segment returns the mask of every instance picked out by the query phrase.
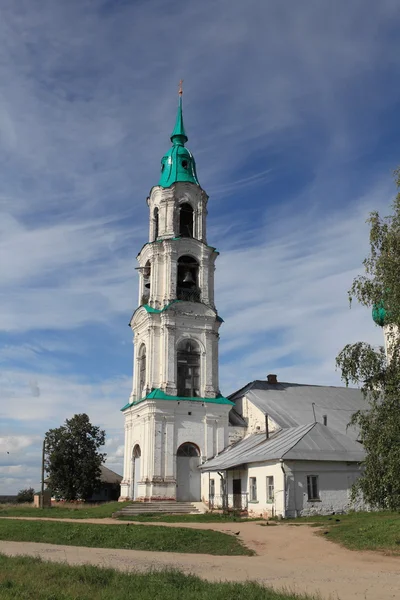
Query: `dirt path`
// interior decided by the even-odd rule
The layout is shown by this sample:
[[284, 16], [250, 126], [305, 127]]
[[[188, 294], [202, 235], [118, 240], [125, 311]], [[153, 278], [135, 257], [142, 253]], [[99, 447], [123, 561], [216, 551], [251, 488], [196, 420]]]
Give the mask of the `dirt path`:
[[[11, 555], [26, 554], [60, 562], [65, 561], [71, 564], [89, 563], [124, 570], [137, 570], [144, 571], [150, 568], [174, 567], [209, 580], [220, 580], [243, 581], [251, 579], [279, 589], [284, 587], [295, 591], [312, 593], [319, 592], [324, 600], [391, 600], [400, 598], [400, 558], [383, 556], [372, 552], [356, 552], [347, 550], [316, 535], [314, 530], [308, 526], [296, 527], [287, 525], [263, 526], [253, 522], [245, 523], [169, 523], [164, 525], [234, 532], [240, 531], [239, 538], [247, 545], [257, 551], [256, 557], [225, 557], [126, 550], [100, 549], [20, 542], [0, 542], [0, 552]], [[69, 520], [62, 521], [98, 523], [127, 526], [127, 522], [105, 519]], [[149, 522], [149, 526], [162, 524]]]

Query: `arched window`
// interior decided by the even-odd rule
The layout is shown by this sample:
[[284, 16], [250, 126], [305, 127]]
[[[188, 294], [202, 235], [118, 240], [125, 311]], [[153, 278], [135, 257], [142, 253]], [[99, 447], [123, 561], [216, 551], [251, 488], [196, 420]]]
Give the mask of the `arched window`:
[[158, 237], [159, 231], [159, 212], [158, 208], [155, 208], [154, 211], [153, 215], [154, 223], [154, 241], [156, 241]]
[[149, 301], [150, 293], [151, 270], [151, 265], [150, 261], [147, 261], [143, 269], [142, 268], [143, 286], [143, 293], [142, 297], [141, 302], [142, 305], [147, 303]]
[[178, 259], [177, 282], [177, 299], [194, 302], [200, 302], [200, 291], [198, 285], [198, 280], [199, 264], [192, 256], [183, 256]]
[[199, 450], [195, 444], [188, 442], [186, 442], [179, 447], [177, 451], [177, 456], [184, 457], [196, 457], [200, 456], [200, 454]]
[[192, 207], [189, 203], [185, 203], [180, 206], [179, 221], [179, 232], [182, 237], [193, 237], [194, 219], [194, 211]]
[[144, 344], [140, 347], [139, 354], [139, 396], [141, 397], [144, 388], [146, 383], [146, 348]]
[[194, 340], [186, 339], [180, 342], [177, 349], [177, 395], [183, 397], [200, 397], [200, 350], [198, 344]]
[[141, 456], [141, 450], [139, 445], [137, 444], [136, 444], [133, 450], [133, 458], [140, 458]]

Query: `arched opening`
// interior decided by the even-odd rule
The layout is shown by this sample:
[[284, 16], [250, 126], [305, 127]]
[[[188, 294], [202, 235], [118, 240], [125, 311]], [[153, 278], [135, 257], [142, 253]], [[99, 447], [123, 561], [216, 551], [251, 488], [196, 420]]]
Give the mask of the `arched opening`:
[[198, 447], [194, 444], [190, 442], [186, 442], [181, 445], [178, 449], [177, 454], [178, 457], [196, 457], [200, 456], [200, 453]]
[[154, 230], [154, 235], [153, 237], [155, 242], [157, 240], [159, 232], [159, 211], [157, 207], [154, 209], [153, 218], [154, 224], [153, 222], [154, 227], [153, 232]]
[[134, 447], [132, 457], [132, 497], [135, 501], [138, 497], [138, 483], [140, 479], [141, 454], [140, 446], [137, 443]]
[[189, 203], [184, 203], [180, 206], [179, 219], [179, 232], [182, 237], [193, 237], [194, 223], [194, 211], [192, 207]]
[[150, 261], [147, 261], [146, 264], [142, 270], [143, 284], [143, 292], [141, 304], [147, 304], [149, 300], [150, 296], [151, 276], [151, 265]]
[[177, 280], [177, 299], [194, 302], [200, 302], [200, 291], [198, 286], [199, 264], [192, 256], [183, 256], [178, 259]]
[[201, 476], [199, 468], [200, 462], [200, 452], [197, 446], [190, 442], [186, 442], [177, 449], [177, 501], [189, 501], [193, 502], [200, 501], [201, 493]]
[[146, 384], [146, 348], [144, 344], [141, 345], [139, 352], [139, 362], [138, 360], [139, 366], [139, 398], [141, 398]]
[[177, 351], [177, 395], [183, 397], [200, 397], [200, 349], [198, 343], [190, 339], [185, 339], [178, 344]]

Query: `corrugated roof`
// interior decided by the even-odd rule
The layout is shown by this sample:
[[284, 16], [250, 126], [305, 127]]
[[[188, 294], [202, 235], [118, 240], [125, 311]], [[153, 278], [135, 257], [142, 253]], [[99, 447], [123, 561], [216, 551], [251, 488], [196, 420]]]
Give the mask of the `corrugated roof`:
[[220, 454], [206, 462], [202, 467], [208, 467], [208, 465], [212, 465], [212, 469], [204, 469], [207, 470], [217, 470], [220, 468], [225, 469], [225, 466], [222, 467], [218, 466], [220, 463], [224, 465], [228, 462], [236, 465], [241, 463], [236, 461], [238, 458], [242, 458], [254, 449], [255, 446], [265, 441], [265, 433], [258, 433], [247, 437], [235, 443], [223, 450]]
[[366, 410], [368, 406], [361, 392], [357, 389], [342, 387], [307, 385], [288, 383], [269, 384], [265, 381], [258, 381], [253, 382], [244, 388], [228, 397], [233, 400], [245, 395], [251, 402], [265, 414], [269, 415], [281, 428], [289, 428], [307, 424], [314, 420], [313, 411], [313, 402], [315, 406], [316, 420], [321, 423], [323, 422], [323, 415], [327, 415], [327, 423], [330, 428], [347, 435], [353, 439], [357, 439], [358, 432], [356, 428], [347, 428], [352, 414], [358, 410]]
[[353, 462], [360, 462], [366, 457], [362, 446], [349, 437], [319, 423], [311, 423], [297, 427], [284, 429], [265, 440], [265, 433], [250, 436], [203, 465], [201, 469], [205, 471], [223, 470], [235, 467], [241, 464], [283, 459], [288, 460], [299, 460]]

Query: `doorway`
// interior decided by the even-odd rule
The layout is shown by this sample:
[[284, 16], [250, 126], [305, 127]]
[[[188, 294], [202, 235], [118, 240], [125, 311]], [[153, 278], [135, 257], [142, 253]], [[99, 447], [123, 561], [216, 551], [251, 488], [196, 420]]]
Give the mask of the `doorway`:
[[140, 479], [141, 455], [141, 450], [139, 445], [135, 445], [133, 452], [132, 478], [133, 482], [132, 487], [132, 495], [134, 501], [138, 498], [138, 483]]
[[201, 498], [201, 474], [198, 468], [200, 464], [200, 454], [198, 446], [188, 442], [181, 445], [177, 452], [177, 488], [176, 497], [177, 501], [199, 502]]
[[235, 509], [239, 509], [239, 511], [242, 507], [242, 484], [241, 479], [233, 479], [232, 483], [233, 501], [233, 508]]

